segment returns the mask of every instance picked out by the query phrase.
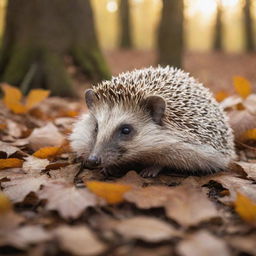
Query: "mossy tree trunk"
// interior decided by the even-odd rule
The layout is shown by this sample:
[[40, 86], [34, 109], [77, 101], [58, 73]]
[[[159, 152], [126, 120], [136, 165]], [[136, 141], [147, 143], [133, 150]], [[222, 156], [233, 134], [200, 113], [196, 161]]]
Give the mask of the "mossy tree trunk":
[[222, 17], [222, 12], [223, 14], [221, 2], [220, 0], [218, 1], [217, 2], [216, 18], [214, 34], [213, 49], [217, 51], [219, 51], [223, 50], [222, 39], [223, 32]]
[[245, 48], [247, 52], [251, 52], [255, 50], [254, 40], [253, 25], [253, 21], [251, 13], [251, 1], [249, 0], [245, 0], [245, 4], [243, 12], [244, 12], [244, 21], [245, 37], [246, 43]]
[[72, 57], [74, 62], [88, 78], [97, 80], [104, 79], [109, 77], [109, 71], [100, 50], [95, 32], [92, 9], [89, 0], [9, 0], [7, 8], [6, 22], [0, 59], [0, 79], [13, 85], [20, 86], [25, 94], [32, 88], [43, 88], [51, 90], [53, 95], [66, 96], [70, 96], [74, 95], [71, 80], [66, 71], [64, 57], [68, 55]]
[[132, 48], [132, 42], [130, 18], [130, 9], [129, 0], [120, 0], [119, 14], [120, 22], [120, 48]]
[[182, 67], [183, 40], [183, 19], [184, 21], [183, 9], [184, 9], [182, 0], [163, 0], [162, 14], [158, 30], [158, 63], [162, 65], [170, 65], [176, 67]]

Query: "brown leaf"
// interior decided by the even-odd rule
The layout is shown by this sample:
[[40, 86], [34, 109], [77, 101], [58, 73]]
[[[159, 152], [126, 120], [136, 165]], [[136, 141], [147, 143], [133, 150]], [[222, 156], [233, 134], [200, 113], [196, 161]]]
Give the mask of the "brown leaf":
[[31, 245], [31, 244], [42, 243], [48, 240], [51, 240], [52, 237], [50, 233], [46, 232], [41, 226], [35, 226], [29, 225], [31, 226], [25, 226], [5, 233], [4, 237], [0, 237], [0, 245], [10, 245], [16, 247], [16, 248], [25, 249]]
[[180, 236], [180, 233], [169, 225], [169, 224], [156, 218], [144, 216], [137, 216], [139, 217], [135, 217], [127, 219], [122, 220], [118, 223], [116, 225], [114, 228], [117, 232], [128, 239], [141, 239], [148, 242], [161, 242], [177, 236]]
[[244, 168], [242, 169], [247, 173], [248, 177], [254, 179], [256, 182], [256, 163], [241, 162], [237, 162], [238, 165], [242, 167], [240, 168]]
[[105, 251], [106, 247], [103, 242], [100, 241], [90, 229], [83, 225], [84, 226], [65, 226], [63, 225], [54, 230], [54, 233], [59, 241], [62, 249], [69, 252], [73, 255], [79, 255], [83, 256], [90, 255], [97, 255], [102, 253]]
[[184, 256], [217, 256], [215, 255], [222, 256], [229, 256], [231, 255], [227, 246], [224, 241], [210, 234], [209, 232], [205, 231], [200, 231], [198, 232], [193, 234], [189, 236], [178, 244], [177, 249], [179, 255]]
[[5, 152], [7, 157], [7, 158], [11, 155], [17, 152], [18, 151], [20, 151], [20, 149], [11, 145], [7, 143], [1, 142], [0, 140], [0, 150], [1, 152]]
[[248, 111], [249, 112], [253, 115], [256, 115], [256, 94], [252, 94], [250, 95], [244, 100], [243, 104]]
[[44, 170], [49, 163], [50, 162], [46, 159], [40, 159], [36, 157], [32, 156], [29, 156], [25, 158], [25, 163], [24, 161], [23, 166], [22, 168], [25, 173], [34, 174], [39, 174], [40, 172], [40, 171]]
[[45, 175], [37, 175], [19, 174], [21, 175], [12, 176], [10, 181], [4, 182], [1, 184], [4, 189], [4, 193], [15, 203], [20, 202], [22, 202], [27, 195], [31, 192], [37, 192], [39, 189], [41, 185], [49, 183], [49, 178]]
[[250, 234], [252, 235], [234, 236], [230, 236], [232, 237], [227, 238], [228, 243], [234, 248], [235, 248], [240, 251], [244, 252], [250, 255], [256, 255], [256, 245], [255, 247], [256, 235], [254, 234]]
[[48, 123], [48, 124], [41, 128], [34, 129], [32, 133], [29, 137], [28, 139], [30, 147], [34, 150], [37, 150], [44, 147], [55, 146], [61, 146], [64, 141], [64, 137], [52, 123]]
[[154, 207], [164, 207], [167, 215], [172, 218], [178, 222], [182, 225], [186, 226], [191, 225], [195, 225], [203, 221], [208, 221], [209, 219], [218, 217], [218, 214], [214, 204], [210, 201], [200, 187], [196, 187], [189, 184], [174, 187], [154, 186], [150, 186], [145, 188], [137, 189], [130, 191], [125, 194], [125, 198], [130, 202], [136, 203], [137, 207], [146, 209]]
[[77, 218], [87, 207], [91, 206], [95, 206], [102, 203], [95, 195], [91, 193], [86, 189], [78, 189], [72, 185], [63, 184], [55, 182], [57, 183], [52, 183], [46, 184], [40, 192], [39, 190], [38, 196], [42, 199], [47, 199], [46, 209], [51, 210], [57, 210], [62, 217], [67, 219], [70, 218]]

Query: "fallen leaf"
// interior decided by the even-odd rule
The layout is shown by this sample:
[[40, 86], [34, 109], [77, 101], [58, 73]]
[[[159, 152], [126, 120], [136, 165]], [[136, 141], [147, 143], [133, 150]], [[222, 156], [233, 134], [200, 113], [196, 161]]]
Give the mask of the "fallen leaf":
[[69, 252], [73, 255], [79, 255], [83, 256], [90, 255], [97, 255], [102, 253], [105, 251], [106, 247], [96, 236], [91, 230], [84, 225], [82, 226], [67, 226], [63, 225], [54, 230], [54, 232], [53, 232], [59, 241], [62, 249]]
[[90, 206], [95, 206], [101, 203], [99, 199], [93, 194], [86, 189], [78, 189], [72, 185], [63, 184], [55, 182], [57, 183], [54, 183], [45, 184], [42, 190], [41, 189], [38, 193], [39, 198], [43, 199], [47, 199], [46, 209], [51, 210], [57, 210], [63, 218], [75, 218], [79, 217], [86, 208]]
[[45, 175], [35, 175], [22, 174], [18, 175], [12, 176], [10, 181], [2, 182], [1, 185], [4, 189], [4, 193], [15, 203], [20, 202], [22, 202], [27, 195], [31, 192], [37, 192], [41, 186], [42, 185], [47, 184], [50, 182], [49, 178]]
[[234, 76], [233, 79], [234, 87], [236, 91], [241, 97], [245, 99], [246, 98], [252, 93], [252, 86], [250, 82], [245, 78], [240, 76]]
[[23, 163], [23, 160], [15, 158], [9, 158], [7, 159], [0, 159], [0, 170], [2, 169], [11, 168], [22, 167]]
[[229, 96], [229, 94], [225, 91], [220, 91], [215, 94], [215, 98], [218, 102], [222, 102], [223, 100]]
[[251, 201], [249, 198], [240, 193], [238, 193], [237, 196], [235, 203], [235, 208], [236, 212], [240, 215], [241, 218], [248, 222], [256, 224], [256, 203]]
[[9, 211], [12, 209], [12, 205], [9, 199], [4, 193], [0, 192], [0, 215]]
[[38, 158], [44, 159], [55, 156], [60, 152], [60, 148], [58, 147], [43, 147], [36, 151], [36, 152], [32, 155]]
[[239, 165], [242, 169], [243, 167], [243, 169], [248, 176], [250, 178], [254, 179], [256, 182], [256, 163], [252, 163], [244, 162], [241, 161], [236, 163]]
[[0, 150], [1, 152], [5, 152], [7, 157], [8, 157], [13, 154], [17, 152], [18, 151], [20, 151], [20, 149], [11, 145], [7, 143], [1, 142], [0, 140]]
[[247, 131], [242, 134], [241, 134], [239, 139], [244, 141], [245, 140], [256, 140], [256, 128], [248, 130]]
[[114, 230], [120, 234], [128, 239], [140, 239], [149, 242], [162, 242], [162, 241], [170, 239], [174, 237], [180, 236], [180, 233], [169, 225], [169, 224], [163, 221], [156, 218], [144, 216], [137, 216], [139, 217], [135, 217], [127, 219], [122, 220], [115, 225]]
[[45, 99], [49, 96], [50, 92], [51, 91], [40, 89], [34, 89], [30, 91], [26, 99], [26, 101], [25, 106], [27, 110], [29, 110], [35, 107]]
[[223, 109], [237, 109], [237, 105], [243, 103], [243, 99], [240, 97], [236, 95], [231, 95], [233, 96], [230, 96], [226, 98], [222, 101], [220, 102], [220, 106], [221, 105]]
[[28, 138], [29, 143], [30, 147], [34, 150], [37, 150], [44, 147], [49, 147], [53, 146], [53, 147], [57, 146], [57, 147], [62, 145], [64, 141], [64, 137], [58, 130], [56, 126], [51, 123], [48, 123], [48, 124], [41, 128], [38, 128], [34, 129], [30, 136]]
[[3, 101], [7, 108], [17, 114], [21, 114], [26, 113], [26, 108], [20, 101], [22, 97], [22, 94], [19, 89], [11, 86], [7, 84], [3, 84], [2, 87], [3, 93], [4, 91], [4, 96]]
[[237, 236], [232, 235], [231, 237], [226, 238], [229, 244], [234, 248], [239, 251], [247, 253], [249, 255], [256, 255], [256, 245], [255, 247], [256, 235], [254, 234], [249, 235]]
[[38, 159], [37, 157], [31, 156], [29, 156], [25, 158], [25, 163], [24, 161], [23, 166], [22, 168], [25, 173], [34, 174], [38, 174], [43, 170], [49, 165], [49, 160], [45, 159]]
[[41, 226], [36, 226], [28, 225], [30, 226], [26, 226], [15, 229], [5, 233], [4, 237], [0, 238], [0, 245], [10, 245], [16, 247], [16, 248], [25, 249], [31, 245], [34, 244], [38, 243], [42, 243], [44, 242], [52, 239], [52, 235], [44, 230]]
[[249, 112], [254, 115], [256, 115], [256, 94], [250, 94], [243, 102], [243, 104], [248, 111]]
[[91, 191], [98, 196], [105, 199], [108, 203], [113, 204], [119, 203], [123, 201], [124, 199], [124, 194], [131, 189], [131, 186], [123, 184], [114, 183], [110, 183], [97, 181], [89, 181], [85, 183], [85, 184], [90, 191]]
[[218, 255], [223, 256], [230, 256], [231, 254], [227, 246], [224, 241], [210, 234], [209, 232], [205, 231], [199, 231], [189, 236], [178, 244], [177, 249], [179, 255], [184, 256], [214, 256]]

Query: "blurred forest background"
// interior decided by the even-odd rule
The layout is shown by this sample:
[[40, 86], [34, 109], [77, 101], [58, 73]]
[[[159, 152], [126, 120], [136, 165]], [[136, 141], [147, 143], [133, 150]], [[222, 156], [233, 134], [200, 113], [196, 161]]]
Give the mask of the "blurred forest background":
[[25, 94], [32, 88], [39, 87], [50, 89], [54, 95], [70, 96], [91, 83], [97, 81], [108, 78], [113, 74], [151, 65], [171, 65], [185, 69], [214, 91], [227, 90], [232, 90], [232, 77], [236, 75], [243, 76], [250, 80], [252, 84], [256, 85], [256, 0], [107, 0], [5, 0], [0, 0], [0, 29], [1, 39], [0, 72], [0, 80], [20, 87]]

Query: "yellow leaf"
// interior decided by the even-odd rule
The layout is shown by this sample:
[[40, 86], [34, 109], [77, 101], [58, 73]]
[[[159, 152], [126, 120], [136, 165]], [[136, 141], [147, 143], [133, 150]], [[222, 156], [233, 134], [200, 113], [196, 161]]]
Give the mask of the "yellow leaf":
[[12, 209], [12, 205], [9, 199], [4, 193], [0, 193], [0, 214], [6, 213], [7, 212]]
[[243, 133], [240, 137], [240, 139], [245, 140], [256, 140], [256, 128], [248, 130], [247, 131]]
[[22, 94], [20, 90], [7, 84], [3, 84], [2, 87], [3, 93], [4, 91], [4, 96], [3, 101], [7, 108], [17, 114], [21, 114], [26, 113], [26, 109], [25, 107], [20, 101], [22, 97]]
[[50, 157], [56, 156], [60, 151], [60, 148], [58, 147], [45, 147], [41, 148], [34, 153], [33, 156], [43, 159]]
[[235, 203], [235, 208], [236, 212], [240, 215], [240, 217], [246, 221], [256, 223], [256, 203], [252, 202], [250, 199], [243, 195], [239, 193], [238, 192], [237, 197]]
[[25, 105], [27, 109], [28, 111], [37, 105], [49, 96], [50, 92], [51, 91], [39, 89], [35, 89], [30, 91], [26, 99], [26, 103]]
[[13, 168], [23, 167], [22, 166], [23, 164], [23, 160], [15, 158], [9, 158], [7, 159], [0, 159], [0, 169]]
[[238, 76], [233, 77], [234, 87], [236, 91], [241, 97], [245, 99], [246, 98], [252, 93], [252, 86], [251, 84], [246, 78]]
[[218, 102], [222, 102], [223, 100], [229, 96], [230, 95], [226, 92], [224, 91], [220, 91], [215, 94], [215, 98]]
[[122, 184], [115, 183], [111, 183], [95, 181], [88, 181], [90, 182], [86, 182], [85, 184], [89, 190], [98, 196], [104, 198], [108, 203], [113, 204], [119, 203], [123, 201], [124, 200], [123, 196], [125, 192], [129, 191], [131, 188], [131, 186]]

